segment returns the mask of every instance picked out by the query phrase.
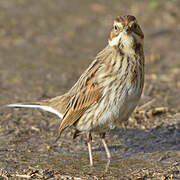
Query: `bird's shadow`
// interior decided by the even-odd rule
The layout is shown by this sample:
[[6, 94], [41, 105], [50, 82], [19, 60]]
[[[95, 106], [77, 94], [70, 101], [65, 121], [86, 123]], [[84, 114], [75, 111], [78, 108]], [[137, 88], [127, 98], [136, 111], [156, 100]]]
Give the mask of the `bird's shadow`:
[[[149, 129], [129, 128], [123, 129], [125, 128], [119, 128], [115, 129], [110, 132], [109, 136], [113, 136], [115, 135], [119, 138], [122, 143], [123, 144], [112, 145], [110, 140], [108, 143], [110, 151], [114, 151], [117, 153], [121, 153], [122, 156], [130, 156], [136, 153], [142, 152], [145, 153], [149, 153], [159, 151], [161, 151], [180, 150], [180, 123], [176, 124], [175, 124], [163, 126], [159, 126], [155, 128]], [[99, 148], [94, 149], [95, 152], [101, 151], [105, 151], [103, 147]], [[125, 151], [123, 150], [123, 154], [121, 149], [126, 149]]]

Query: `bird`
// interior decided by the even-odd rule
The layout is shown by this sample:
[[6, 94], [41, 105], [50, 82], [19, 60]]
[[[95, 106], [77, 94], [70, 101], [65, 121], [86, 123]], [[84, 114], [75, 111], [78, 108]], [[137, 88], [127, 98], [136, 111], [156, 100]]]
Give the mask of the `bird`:
[[108, 159], [111, 159], [111, 154], [105, 139], [106, 133], [115, 128], [120, 126], [123, 122], [127, 121], [132, 112], [133, 112], [139, 101], [142, 93], [144, 82], [144, 61], [145, 61], [143, 48], [144, 36], [140, 26], [137, 21], [136, 17], [132, 15], [122, 15], [115, 18], [111, 29], [107, 44], [103, 50], [99, 52], [86, 70], [82, 74], [75, 84], [65, 94], [52, 98], [38, 102], [10, 104], [8, 105], [9, 107], [24, 108], [38, 108], [56, 114], [60, 119], [58, 140], [65, 129], [73, 126], [75, 129], [73, 136], [74, 140], [78, 136], [84, 134], [87, 136], [87, 141], [89, 156], [90, 166], [94, 166], [92, 151], [92, 134], [94, 133], [100, 136]]

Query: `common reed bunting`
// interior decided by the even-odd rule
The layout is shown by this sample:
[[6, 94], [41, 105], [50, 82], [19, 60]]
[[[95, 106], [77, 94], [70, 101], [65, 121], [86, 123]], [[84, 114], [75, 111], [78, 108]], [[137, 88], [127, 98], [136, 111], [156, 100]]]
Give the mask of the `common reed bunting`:
[[39, 102], [16, 104], [10, 104], [9, 107], [18, 107], [39, 108], [57, 115], [61, 119], [59, 127], [59, 137], [64, 130], [69, 127], [74, 126], [75, 128], [74, 138], [82, 134], [86, 134], [89, 153], [90, 165], [93, 166], [92, 147], [91, 143], [92, 139], [91, 133], [95, 133], [99, 134], [105, 149], [108, 158], [110, 159], [111, 155], [105, 140], [105, 133], [109, 130], [119, 126], [122, 122], [127, 121], [129, 117], [137, 105], [143, 89], [144, 81], [144, 60], [143, 43], [144, 35], [135, 17], [131, 15], [127, 15], [123, 16], [120, 16], [115, 19], [110, 34], [108, 41], [108, 45], [100, 52], [97, 55], [89, 66], [80, 77], [73, 87], [63, 95], [50, 99]]

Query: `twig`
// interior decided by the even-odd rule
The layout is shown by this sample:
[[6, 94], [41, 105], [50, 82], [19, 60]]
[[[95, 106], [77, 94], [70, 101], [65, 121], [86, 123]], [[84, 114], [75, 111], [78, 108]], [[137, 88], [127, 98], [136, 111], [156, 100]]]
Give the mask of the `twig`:
[[155, 100], [156, 99], [153, 99], [144, 104], [139, 107], [138, 110], [139, 111], [152, 104]]

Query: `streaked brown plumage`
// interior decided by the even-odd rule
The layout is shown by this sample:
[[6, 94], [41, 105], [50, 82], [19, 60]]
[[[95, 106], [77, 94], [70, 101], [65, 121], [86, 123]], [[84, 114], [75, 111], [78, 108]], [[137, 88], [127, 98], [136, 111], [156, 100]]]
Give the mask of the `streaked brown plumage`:
[[76, 132], [75, 130], [74, 138], [80, 134], [86, 133], [88, 138], [88, 145], [90, 160], [90, 165], [93, 165], [92, 155], [91, 140], [92, 139], [91, 134], [93, 132], [98, 133], [102, 139], [108, 158], [112, 157], [105, 141], [105, 134], [108, 130], [118, 126], [124, 121], [126, 121], [135, 108], [140, 98], [142, 92], [144, 81], [144, 64], [143, 41], [144, 35], [134, 16], [127, 15], [118, 17], [115, 20], [109, 38], [109, 44], [97, 55], [95, 59], [81, 76], [74, 86], [65, 94], [45, 101], [26, 104], [13, 104], [8, 106], [15, 107], [37, 107], [51, 112], [56, 114], [62, 118], [59, 128], [60, 135], [67, 127], [75, 126]]

